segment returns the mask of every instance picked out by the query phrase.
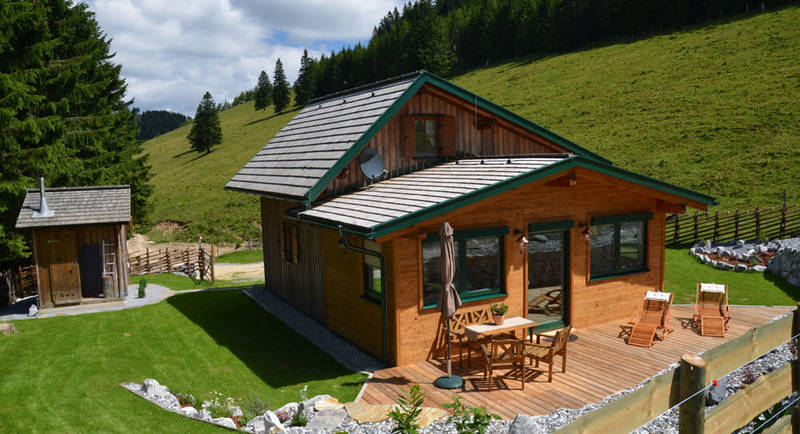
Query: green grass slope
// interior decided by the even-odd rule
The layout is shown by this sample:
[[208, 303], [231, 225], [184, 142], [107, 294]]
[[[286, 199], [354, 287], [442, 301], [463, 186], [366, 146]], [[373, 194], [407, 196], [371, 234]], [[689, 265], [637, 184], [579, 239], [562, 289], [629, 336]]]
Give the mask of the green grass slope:
[[516, 112], [579, 144], [608, 158], [621, 167], [715, 196], [726, 209], [779, 203], [785, 188], [792, 203], [800, 199], [800, 85], [800, 7], [791, 7], [782, 10], [629, 43], [622, 43], [534, 61], [515, 62], [474, 71], [454, 79], [456, 83]]
[[[614, 161], [618, 166], [718, 197], [724, 210], [779, 203], [785, 188], [790, 202], [798, 202], [800, 193], [800, 103], [800, 25], [800, 7], [790, 8], [627, 43], [622, 43], [541, 59], [513, 62], [469, 72], [453, 79], [455, 83], [530, 119]], [[202, 233], [211, 242], [258, 238], [258, 202], [254, 196], [224, 191], [223, 184], [297, 112], [273, 116], [272, 112], [255, 112], [251, 103], [222, 112], [223, 143], [210, 155], [201, 157], [188, 151], [188, 125], [144, 144], [151, 157], [155, 184], [153, 221], [171, 220], [188, 223], [188, 230], [170, 236], [174, 238], [187, 238]]]
[[220, 118], [224, 141], [208, 155], [192, 152], [186, 137], [192, 125], [187, 125], [145, 142], [145, 151], [149, 153], [153, 176], [151, 181], [155, 188], [152, 198], [153, 209], [150, 219], [155, 223], [167, 221], [180, 223], [181, 230], [174, 231], [175, 225], [167, 226], [166, 231], [158, 227], [150, 233], [156, 240], [191, 239], [201, 234], [209, 242], [248, 240], [260, 240], [259, 202], [256, 196], [223, 190], [225, 183], [275, 134], [295, 115], [295, 110], [276, 115], [270, 106], [264, 111], [255, 111], [252, 101], [221, 112]]

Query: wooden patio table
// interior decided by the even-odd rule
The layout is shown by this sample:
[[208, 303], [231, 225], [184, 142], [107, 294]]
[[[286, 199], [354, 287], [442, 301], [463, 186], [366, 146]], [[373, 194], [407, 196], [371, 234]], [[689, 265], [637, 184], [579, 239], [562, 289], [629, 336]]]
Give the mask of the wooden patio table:
[[523, 330], [538, 325], [538, 323], [523, 317], [509, 317], [499, 326], [492, 323], [477, 324], [468, 326], [465, 327], [465, 334], [470, 340], [475, 340], [503, 333], [515, 333], [519, 330]]

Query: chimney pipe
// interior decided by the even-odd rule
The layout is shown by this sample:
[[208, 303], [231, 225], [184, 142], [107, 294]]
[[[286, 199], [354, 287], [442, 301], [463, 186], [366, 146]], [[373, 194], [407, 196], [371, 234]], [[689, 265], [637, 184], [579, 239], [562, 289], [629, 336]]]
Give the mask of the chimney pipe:
[[34, 212], [33, 217], [37, 218], [46, 217], [51, 217], [54, 215], [54, 211], [50, 209], [47, 204], [45, 193], [44, 181], [44, 177], [40, 177], [40, 206], [39, 211]]

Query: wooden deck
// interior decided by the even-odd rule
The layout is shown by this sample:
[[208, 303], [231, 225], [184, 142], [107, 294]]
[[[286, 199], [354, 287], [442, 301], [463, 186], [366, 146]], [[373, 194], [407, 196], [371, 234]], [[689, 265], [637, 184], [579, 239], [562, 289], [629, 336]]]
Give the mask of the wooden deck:
[[[657, 341], [650, 349], [627, 345], [624, 337], [619, 337], [620, 327], [625, 321], [614, 322], [573, 330], [568, 346], [567, 373], [560, 373], [561, 358], [557, 356], [552, 383], [547, 382], [547, 365], [543, 364], [527, 381], [523, 391], [517, 378], [497, 379], [491, 392], [487, 391], [487, 382], [483, 378], [481, 362], [477, 359], [472, 360], [472, 369], [467, 372], [459, 372], [457, 360], [453, 362], [453, 372], [465, 378], [465, 388], [455, 390], [467, 404], [474, 406], [485, 405], [493, 412], [511, 420], [519, 413], [531, 415], [549, 414], [558, 408], [578, 408], [635, 385], [678, 362], [681, 354], [688, 351], [700, 353], [741, 335], [748, 330], [768, 322], [777, 316], [790, 311], [794, 307], [731, 307], [733, 318], [725, 338], [702, 337], [690, 325], [692, 306], [673, 306], [671, 324], [674, 331], [663, 341]], [[419, 384], [425, 394], [425, 406], [438, 406], [452, 401], [452, 391], [435, 388], [432, 381], [446, 372], [446, 363], [437, 360], [375, 371], [360, 400], [370, 404], [392, 404], [401, 392], [414, 384]]]

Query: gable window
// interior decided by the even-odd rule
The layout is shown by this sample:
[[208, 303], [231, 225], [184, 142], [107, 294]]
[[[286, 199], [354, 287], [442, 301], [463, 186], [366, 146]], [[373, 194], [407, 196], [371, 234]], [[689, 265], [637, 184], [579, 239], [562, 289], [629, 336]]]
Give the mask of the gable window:
[[[505, 285], [503, 249], [503, 236], [509, 232], [506, 226], [474, 230], [454, 232], [454, 248], [456, 269], [453, 282], [463, 302], [482, 299], [505, 294]], [[437, 305], [442, 286], [440, 237], [436, 234], [431, 234], [422, 242], [423, 300], [424, 307], [432, 307]]]
[[[382, 289], [382, 275], [379, 258], [375, 256], [367, 254], [363, 254], [364, 286], [364, 296], [374, 300], [380, 301]], [[377, 253], [381, 252], [380, 244], [370, 240], [364, 240], [364, 248]]]
[[414, 124], [415, 128], [415, 135], [416, 151], [417, 155], [435, 155], [437, 151], [437, 121], [434, 119], [416, 119]]
[[288, 222], [283, 222], [282, 227], [282, 234], [281, 239], [282, 255], [284, 260], [291, 263], [296, 264], [298, 263], [298, 252], [299, 248], [298, 233], [298, 228], [296, 224]]
[[646, 264], [646, 253], [647, 221], [652, 219], [652, 213], [593, 218], [591, 227], [590, 272], [590, 279], [594, 279], [638, 272], [647, 271]]

